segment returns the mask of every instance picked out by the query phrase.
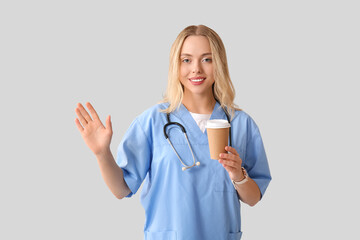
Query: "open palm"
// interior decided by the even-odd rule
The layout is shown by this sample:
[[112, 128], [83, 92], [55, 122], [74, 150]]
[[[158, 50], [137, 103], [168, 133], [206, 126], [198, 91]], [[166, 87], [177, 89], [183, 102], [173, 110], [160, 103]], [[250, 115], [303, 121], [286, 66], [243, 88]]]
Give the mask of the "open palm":
[[110, 116], [107, 117], [106, 122], [106, 126], [104, 126], [94, 108], [90, 103], [86, 103], [86, 106], [89, 110], [90, 114], [86, 111], [82, 104], [78, 103], [77, 107], [75, 111], [78, 117], [75, 122], [84, 140], [87, 145], [95, 155], [102, 154], [110, 149], [110, 144], [112, 136], [112, 126]]

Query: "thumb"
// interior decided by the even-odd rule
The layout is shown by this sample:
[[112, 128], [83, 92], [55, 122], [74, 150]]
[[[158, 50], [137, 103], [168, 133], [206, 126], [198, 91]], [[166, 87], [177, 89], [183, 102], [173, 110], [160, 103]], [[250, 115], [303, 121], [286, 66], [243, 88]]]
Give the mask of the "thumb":
[[111, 116], [109, 115], [106, 119], [106, 129], [110, 130], [112, 133], [112, 129]]

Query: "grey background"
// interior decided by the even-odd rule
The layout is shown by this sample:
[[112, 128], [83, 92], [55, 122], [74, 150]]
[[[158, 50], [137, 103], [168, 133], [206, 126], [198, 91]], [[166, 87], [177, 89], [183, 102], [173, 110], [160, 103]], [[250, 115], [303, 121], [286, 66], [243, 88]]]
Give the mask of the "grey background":
[[340, 1], [229, 1], [221, 4], [217, 1], [123, 1], [0, 1], [0, 75], [1, 133], [0, 204], [0, 239], [143, 239], [144, 213], [137, 194], [131, 199], [117, 200], [107, 188], [101, 177], [95, 158], [84, 143], [74, 123], [76, 102], [91, 101], [104, 121], [107, 114], [112, 115], [114, 134], [111, 147], [114, 153], [125, 131], [136, 116], [160, 100], [166, 87], [169, 50], [178, 33], [189, 24], [205, 24], [217, 31], [226, 45], [231, 76], [237, 91], [236, 103], [254, 118], [261, 130], [271, 168], [273, 179], [262, 201], [255, 207], [242, 206], [242, 239], [359, 239], [358, 226], [359, 212], [358, 175], [360, 122], [358, 84], [360, 77], [360, 66], [359, 1], [344, 0]]

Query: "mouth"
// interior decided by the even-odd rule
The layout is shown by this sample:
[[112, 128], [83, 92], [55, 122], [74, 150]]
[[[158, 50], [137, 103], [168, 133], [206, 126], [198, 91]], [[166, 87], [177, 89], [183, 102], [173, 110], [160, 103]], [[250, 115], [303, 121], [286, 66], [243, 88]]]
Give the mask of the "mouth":
[[204, 77], [195, 77], [193, 78], [189, 78], [190, 82], [195, 85], [199, 85], [199, 84], [203, 83], [206, 78]]

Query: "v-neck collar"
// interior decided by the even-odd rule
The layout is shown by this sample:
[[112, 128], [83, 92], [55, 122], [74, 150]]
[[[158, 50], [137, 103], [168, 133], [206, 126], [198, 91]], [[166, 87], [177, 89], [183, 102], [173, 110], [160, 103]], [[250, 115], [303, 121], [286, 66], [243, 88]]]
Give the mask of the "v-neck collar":
[[[178, 110], [175, 110], [172, 114], [181, 119], [181, 123], [185, 128], [189, 138], [193, 138], [200, 144], [208, 143], [207, 142], [207, 130], [203, 133], [192, 116], [191, 115], [187, 108], [182, 104], [181, 104]], [[218, 102], [216, 102], [214, 108], [210, 117], [210, 119], [227, 119], [225, 113]]]

